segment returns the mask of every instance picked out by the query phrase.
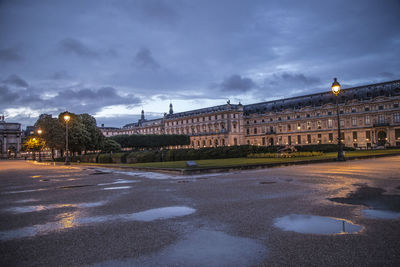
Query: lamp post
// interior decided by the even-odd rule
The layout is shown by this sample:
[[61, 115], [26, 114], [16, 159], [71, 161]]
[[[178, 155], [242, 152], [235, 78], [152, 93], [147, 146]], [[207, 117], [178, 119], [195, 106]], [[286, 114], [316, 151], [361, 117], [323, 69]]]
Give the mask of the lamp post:
[[70, 165], [69, 157], [68, 152], [68, 123], [70, 119], [70, 115], [68, 115], [68, 112], [65, 116], [64, 114], [64, 118], [66, 125], [66, 152], [65, 165]]
[[333, 93], [336, 97], [337, 117], [338, 131], [338, 150], [337, 161], [345, 161], [345, 158], [343, 152], [343, 148], [341, 140], [340, 120], [339, 115], [339, 96], [338, 96], [340, 92], [340, 85], [336, 78], [334, 78], [334, 82], [332, 84], [331, 89]]
[[[32, 150], [32, 160], [36, 160], [36, 153], [34, 148], [30, 149]], [[31, 139], [33, 140], [31, 141], [36, 142], [36, 138], [35, 137]]]
[[40, 141], [40, 135], [42, 134], [42, 130], [40, 128], [37, 132], [39, 136], [38, 140], [39, 146], [39, 158], [38, 162], [39, 162], [43, 161], [41, 159], [41, 150], [40, 143], [41, 139]]

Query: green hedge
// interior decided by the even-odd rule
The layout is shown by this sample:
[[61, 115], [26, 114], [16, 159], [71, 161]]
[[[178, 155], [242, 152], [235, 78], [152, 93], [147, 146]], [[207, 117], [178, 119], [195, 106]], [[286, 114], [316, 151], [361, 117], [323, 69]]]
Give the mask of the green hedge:
[[110, 154], [99, 154], [98, 157], [98, 163], [113, 163], [112, 160], [112, 158]]
[[[300, 152], [307, 152], [318, 151], [327, 153], [328, 152], [337, 152], [338, 150], [338, 145], [336, 144], [320, 144], [318, 145], [311, 145], [295, 146], [296, 150]], [[351, 147], [344, 147], [343, 149], [346, 151], [354, 151], [355, 149]]]
[[247, 157], [250, 158], [278, 158], [305, 157], [320, 156], [324, 154], [323, 152], [315, 151], [311, 152], [303, 152], [283, 153], [253, 153], [248, 155]]
[[127, 153], [115, 153], [111, 154], [111, 159], [112, 163], [127, 163], [126, 159], [127, 157]]

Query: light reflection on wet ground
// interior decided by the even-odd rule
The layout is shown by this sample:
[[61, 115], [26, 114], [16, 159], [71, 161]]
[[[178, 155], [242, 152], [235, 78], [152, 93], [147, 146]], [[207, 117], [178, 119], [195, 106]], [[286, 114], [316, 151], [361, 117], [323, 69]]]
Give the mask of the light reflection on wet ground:
[[7, 240], [17, 239], [31, 237], [38, 235], [48, 234], [48, 233], [65, 229], [71, 228], [77, 226], [75, 220], [81, 211], [76, 211], [72, 212], [63, 213], [57, 216], [58, 221], [45, 223], [46, 224], [39, 224], [12, 230], [4, 231], [0, 231], [0, 240], [6, 241]]
[[282, 217], [275, 219], [275, 226], [282, 229], [286, 231], [292, 231], [304, 234], [343, 234], [356, 233], [362, 230], [363, 227], [359, 225], [356, 225], [346, 220], [335, 218], [307, 215], [292, 214], [287, 216]]
[[176, 179], [199, 179], [213, 177], [230, 175], [232, 173], [212, 173], [208, 174], [192, 175], [177, 175], [161, 173], [152, 172], [136, 171], [128, 171], [112, 169], [102, 168], [96, 168], [95, 170], [98, 172], [110, 173], [119, 174], [136, 177], [140, 178], [144, 178], [157, 180]]
[[98, 184], [98, 186], [110, 185], [117, 184], [124, 184], [135, 183], [139, 181], [133, 180], [117, 179], [113, 182], [105, 183]]
[[[156, 220], [168, 219], [178, 217], [189, 215], [195, 212], [196, 210], [190, 207], [179, 206], [167, 207], [152, 209], [134, 213], [87, 217], [80, 216], [81, 211], [79, 210], [72, 212], [61, 213], [56, 217], [57, 221], [44, 224], [40, 224], [13, 230], [4, 231], [0, 231], [0, 240], [8, 240], [29, 237], [41, 234], [47, 234], [52, 232], [84, 225], [113, 221], [135, 221], [150, 222]], [[84, 207], [96, 207], [101, 205], [103, 203], [100, 202], [96, 203], [86, 203]], [[75, 207], [80, 207], [77, 204]]]
[[133, 258], [121, 260], [113, 260], [100, 263], [93, 265], [98, 267], [105, 266], [206, 266], [210, 267], [217, 266], [253, 266], [258, 264], [263, 258], [267, 257], [267, 248], [255, 240], [247, 238], [232, 236], [222, 232], [209, 230], [198, 230], [185, 236], [183, 239], [159, 252], [149, 256], [144, 256], [137, 258]]
[[104, 190], [114, 190], [129, 189], [133, 187], [131, 186], [120, 186], [116, 187], [108, 187], [102, 189]]
[[164, 219], [168, 219], [177, 217], [189, 215], [195, 212], [196, 210], [189, 207], [184, 207], [176, 206], [174, 207], [167, 207], [152, 209], [140, 212], [128, 214], [120, 214], [114, 215], [98, 216], [82, 218], [77, 219], [78, 222], [82, 224], [95, 223], [113, 221], [117, 220], [128, 221], [139, 221], [148, 222], [156, 220]]
[[75, 204], [58, 204], [38, 205], [25, 206], [17, 207], [12, 207], [4, 209], [5, 210], [2, 211], [19, 214], [17, 213], [23, 213], [36, 212], [46, 210], [61, 208], [73, 207], [74, 208], [83, 208], [98, 207], [103, 205], [107, 203], [107, 201], [100, 201], [98, 202], [81, 203]]

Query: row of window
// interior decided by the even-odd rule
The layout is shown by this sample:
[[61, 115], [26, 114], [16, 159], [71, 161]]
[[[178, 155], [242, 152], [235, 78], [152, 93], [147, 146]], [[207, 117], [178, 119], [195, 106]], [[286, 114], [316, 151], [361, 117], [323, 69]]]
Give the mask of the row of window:
[[[372, 106], [372, 110], [383, 110], [391, 107], [388, 106], [390, 105], [379, 105], [377, 106]], [[332, 111], [328, 111], [323, 114], [324, 115], [328, 115], [328, 116], [333, 114]], [[393, 108], [399, 108], [399, 103], [394, 103], [393, 106]], [[352, 108], [351, 111], [351, 113], [357, 113], [357, 108]], [[370, 111], [370, 107], [369, 106], [365, 106], [367, 107], [364, 107], [364, 111]], [[277, 117], [275, 120], [279, 121], [281, 121], [284, 119], [281, 117]], [[310, 118], [311, 116], [311, 114], [305, 114], [304, 117], [306, 118]], [[317, 117], [321, 116], [321, 114], [322, 113], [318, 112], [314, 115]], [[291, 120], [292, 118], [291, 116], [286, 116], [286, 120]], [[294, 118], [299, 119], [301, 118], [301, 115], [296, 115], [296, 117], [292, 117]], [[339, 112], [340, 114], [344, 114], [345, 113], [344, 110], [340, 110]], [[266, 119], [270, 121], [274, 121], [274, 120], [272, 117], [268, 119]], [[250, 124], [250, 120], [248, 120], [247, 119], [246, 124]], [[258, 123], [260, 121], [254, 120], [254, 124]], [[265, 122], [265, 119], [262, 119], [261, 122]], [[346, 111], [349, 111], [346, 113], [350, 113], [350, 109]]]
[[208, 121], [209, 121], [228, 118], [229, 115], [231, 115], [231, 118], [235, 118], [234, 119], [238, 117], [237, 114], [233, 113], [235, 114], [223, 114], [205, 117], [200, 117], [188, 119], [184, 120], [172, 121], [166, 123], [167, 126], [180, 125], [178, 124], [182, 125], [185, 123], [187, 124], [191, 122], [191, 123], [203, 121], [203, 122], [207, 120]]
[[[312, 123], [311, 121], [307, 121], [305, 125], [303, 123], [303, 128], [300, 122], [296, 124], [296, 128], [298, 131], [307, 129], [307, 130], [311, 130], [312, 128]], [[385, 120], [385, 116], [383, 114], [379, 114], [376, 121], [373, 122], [375, 123], [381, 124], [389, 122]], [[400, 113], [398, 112], [393, 114], [393, 122], [396, 123], [400, 123]], [[365, 125], [369, 125], [371, 124], [371, 120], [369, 115], [368, 115], [364, 117], [364, 121]], [[351, 126], [357, 126], [358, 122], [357, 117], [352, 117], [351, 120]], [[334, 120], [333, 119], [329, 119], [328, 118], [326, 127], [331, 128], [333, 127]], [[316, 129], [320, 129], [322, 128], [322, 124], [321, 120], [317, 120], [319, 121], [316, 121]], [[287, 124], [286, 129], [287, 132], [292, 131], [292, 126], [291, 124]], [[345, 127], [345, 120], [341, 118], [340, 123], [340, 127]], [[278, 132], [283, 132], [283, 127], [284, 126], [281, 125], [277, 126]], [[269, 133], [273, 133], [276, 129], [272, 126], [270, 126], [269, 131]], [[252, 133], [257, 134], [259, 129], [260, 128], [254, 128]], [[268, 128], [265, 128], [264, 126], [260, 129], [262, 129], [262, 133], [265, 133]], [[245, 133], [250, 134], [250, 129], [247, 129]]]

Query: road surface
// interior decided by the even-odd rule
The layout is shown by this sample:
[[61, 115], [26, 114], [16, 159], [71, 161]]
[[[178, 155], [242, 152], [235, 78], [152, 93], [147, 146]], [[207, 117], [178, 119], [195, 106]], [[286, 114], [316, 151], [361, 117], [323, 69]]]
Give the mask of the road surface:
[[333, 163], [325, 163], [226, 173], [185, 176], [110, 169], [82, 166], [58, 166], [19, 161], [0, 161], [0, 266], [290, 266], [364, 266], [369, 265], [400, 266], [400, 156], [382, 158]]

